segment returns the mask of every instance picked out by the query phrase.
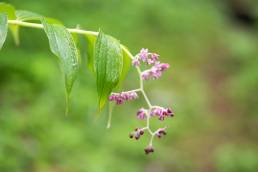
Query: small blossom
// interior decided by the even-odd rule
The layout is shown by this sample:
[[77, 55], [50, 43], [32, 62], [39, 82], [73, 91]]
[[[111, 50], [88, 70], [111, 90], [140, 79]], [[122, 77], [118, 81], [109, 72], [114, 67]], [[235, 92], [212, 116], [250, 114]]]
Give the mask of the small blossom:
[[153, 116], [155, 115], [159, 117], [159, 120], [163, 120], [166, 118], [164, 117], [174, 116], [174, 114], [170, 108], [156, 107], [155, 107], [151, 109], [150, 115]]
[[152, 78], [157, 79], [161, 77], [162, 73], [159, 69], [154, 66], [154, 68], [153, 66], [150, 70], [150, 74], [151, 76], [149, 77], [154, 77]]
[[167, 129], [165, 128], [162, 128], [158, 129], [155, 133], [155, 134], [158, 138], [162, 138], [161, 137], [166, 135], [167, 134], [165, 130]]
[[125, 100], [121, 97], [119, 97], [121, 96], [117, 97], [116, 102], [117, 105], [123, 104]]
[[109, 101], [113, 101], [116, 100], [119, 95], [118, 93], [112, 93], [109, 97]]
[[137, 93], [134, 91], [126, 91], [128, 92], [116, 93], [111, 93], [111, 95], [109, 97], [109, 101], [116, 101], [116, 104], [123, 104], [125, 101], [137, 99], [138, 97]]
[[159, 56], [158, 54], [154, 53], [151, 54], [151, 59], [155, 62], [158, 60]]
[[155, 68], [158, 68], [156, 69], [162, 72], [168, 69], [170, 66], [168, 63], [162, 63], [158, 62], [155, 64]]
[[174, 114], [170, 108], [167, 108], [166, 111], [167, 115], [173, 117], [174, 115]]
[[129, 137], [131, 138], [135, 138], [135, 140], [139, 140], [140, 138], [144, 133], [144, 129], [140, 128], [136, 128], [134, 131], [134, 132], [129, 133]]
[[139, 66], [140, 64], [140, 62], [138, 58], [136, 57], [134, 57], [132, 61], [133, 66]]
[[149, 69], [142, 72], [141, 75], [142, 79], [144, 80], [148, 80], [152, 78], [153, 79], [157, 79], [161, 77], [162, 73], [163, 72], [169, 68], [170, 66], [170, 65], [166, 63], [162, 63], [158, 62], [156, 64]]
[[142, 108], [138, 110], [137, 115], [138, 119], [142, 120], [145, 119], [146, 115], [146, 109]]
[[147, 64], [150, 64], [148, 65], [153, 64], [158, 60], [159, 55], [155, 53], [151, 53], [150, 55], [151, 57], [147, 60]]
[[142, 72], [141, 76], [143, 80], [147, 80], [150, 79], [151, 75], [150, 76], [150, 72], [151, 71], [147, 70], [143, 72]]
[[148, 49], [142, 48], [138, 54], [133, 58], [132, 62], [133, 66], [139, 66], [140, 64], [140, 62], [144, 62], [148, 64], [149, 65], [154, 64], [158, 62], [159, 63], [157, 60], [158, 60], [159, 56], [158, 54], [154, 53], [150, 53]]
[[150, 146], [147, 146], [144, 150], [146, 154], [153, 153], [154, 152], [154, 148], [153, 147], [149, 145]]
[[142, 48], [139, 54], [140, 59], [144, 62], [147, 62], [148, 58], [148, 52], [149, 54], [148, 49], [146, 49]]
[[120, 95], [120, 97], [124, 100], [133, 100], [138, 98], [138, 96], [136, 92], [134, 91], [130, 91], [126, 92], [122, 92]]

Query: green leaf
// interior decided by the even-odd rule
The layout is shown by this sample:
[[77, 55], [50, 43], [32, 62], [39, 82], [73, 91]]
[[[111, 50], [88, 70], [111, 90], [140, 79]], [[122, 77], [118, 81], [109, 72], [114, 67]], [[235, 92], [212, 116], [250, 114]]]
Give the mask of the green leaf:
[[94, 51], [94, 62], [97, 78], [97, 89], [99, 101], [99, 110], [102, 110], [112, 90], [118, 83], [122, 72], [123, 62], [123, 55], [121, 47], [119, 41], [112, 37], [104, 34], [105, 33], [100, 32], [97, 38]]
[[72, 89], [72, 87], [79, 69], [79, 54], [75, 43], [71, 35], [64, 26], [55, 24], [51, 24], [49, 23], [44, 19], [43, 18], [42, 22], [45, 31], [49, 40], [50, 48], [53, 53], [57, 56], [59, 57], [64, 74], [66, 91], [67, 99], [67, 104], [68, 102], [69, 96]]
[[123, 50], [122, 49], [123, 53], [123, 66], [122, 73], [121, 73], [118, 86], [120, 87], [122, 84], [122, 83], [125, 79], [131, 66], [131, 59], [129, 53], [128, 55], [129, 51], [125, 46]]
[[6, 13], [7, 14], [9, 19], [16, 19], [15, 13], [15, 9], [12, 5], [0, 2], [0, 12], [2, 13]]
[[0, 13], [0, 49], [1, 49], [6, 39], [8, 30], [8, 24], [7, 20], [8, 22], [7, 16], [6, 14]]
[[47, 23], [52, 24], [63, 25], [63, 23], [57, 19], [54, 18], [44, 17], [44, 19]]
[[17, 20], [24, 21], [41, 21], [44, 17], [44, 21], [45, 20], [49, 23], [54, 24], [58, 24], [62, 25], [64, 24], [60, 21], [56, 19], [42, 16], [43, 15], [32, 12], [24, 10], [16, 10], [15, 15], [16, 13]]
[[[13, 20], [17, 19], [16, 18], [15, 11], [16, 11], [14, 7], [12, 5], [4, 3], [0, 3], [0, 13], [6, 13], [8, 17], [8, 19]], [[19, 45], [20, 41], [19, 40], [19, 26], [17, 25], [9, 25], [9, 29], [10, 29], [14, 39], [16, 45]]]
[[86, 35], [87, 45], [87, 66], [92, 72], [96, 71], [94, 69], [94, 52], [95, 44], [97, 37], [93, 35]]
[[41, 20], [43, 16], [39, 14], [33, 12], [22, 10], [16, 10], [15, 15], [16, 13], [17, 20], [24, 21], [28, 21]]

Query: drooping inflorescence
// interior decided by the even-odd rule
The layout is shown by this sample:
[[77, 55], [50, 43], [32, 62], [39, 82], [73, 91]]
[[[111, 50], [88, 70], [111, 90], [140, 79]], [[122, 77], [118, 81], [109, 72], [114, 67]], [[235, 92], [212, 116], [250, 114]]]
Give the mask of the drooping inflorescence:
[[[159, 61], [159, 55], [155, 53], [150, 53], [148, 49], [143, 48], [132, 60], [132, 65], [136, 67], [139, 74], [140, 82], [140, 88], [138, 89], [128, 91], [119, 93], [112, 93], [109, 97], [109, 101], [115, 101], [117, 105], [122, 104], [126, 101], [130, 100], [134, 100], [138, 98], [138, 93], [136, 92], [141, 92], [148, 106], [147, 108], [142, 107], [137, 111], [136, 116], [139, 120], [146, 120], [146, 126], [139, 128], [135, 128], [133, 132], [129, 133], [129, 137], [132, 139], [138, 140], [144, 135], [145, 131], [149, 133], [151, 137], [148, 145], [144, 150], [146, 154], [153, 153], [154, 149], [152, 144], [154, 137], [160, 138], [166, 135], [166, 127], [160, 128], [153, 132], [150, 127], [150, 118], [157, 118], [162, 121], [169, 117], [173, 117], [174, 113], [171, 109], [159, 106], [155, 106], [151, 105], [150, 101], [147, 96], [144, 90], [143, 85], [143, 80], [157, 79], [161, 77], [162, 73], [168, 69], [170, 65], [166, 63], [162, 63]], [[141, 72], [140, 66], [145, 65], [150, 68]]]
[[[140, 108], [136, 114], [137, 118], [141, 120], [146, 120], [146, 127], [138, 128], [131, 132], [129, 137], [137, 140], [147, 132], [151, 135], [151, 138], [148, 146], [144, 149], [146, 154], [154, 152], [154, 149], [152, 143], [154, 137], [160, 138], [166, 134], [166, 127], [160, 128], [153, 132], [150, 127], [150, 118], [156, 117], [162, 121], [168, 117], [173, 117], [174, 113], [171, 109], [158, 106], [153, 106], [150, 101], [144, 90], [143, 81], [153, 79], [157, 79], [161, 77], [163, 72], [167, 70], [170, 66], [169, 64], [160, 62], [158, 54], [149, 52], [149, 50], [144, 48], [135, 56], [132, 55], [129, 50], [116, 39], [113, 37], [104, 33], [100, 30], [99, 32], [84, 30], [77, 28], [67, 28], [59, 21], [55, 19], [46, 17], [42, 15], [27, 11], [21, 10], [16, 10], [11, 4], [0, 3], [0, 51], [5, 41], [9, 28], [18, 44], [19, 40], [18, 33], [19, 27], [27, 27], [40, 29], [44, 30], [49, 41], [50, 48], [51, 52], [59, 58], [64, 75], [66, 95], [66, 115], [68, 112], [69, 98], [80, 67], [80, 54], [75, 40], [72, 34], [78, 34], [83, 35], [87, 40], [88, 60], [88, 66], [96, 75], [96, 83], [99, 101], [98, 106], [99, 112], [103, 109], [109, 95], [109, 101], [114, 101], [118, 105], [138, 98], [138, 93], [142, 94], [148, 106]], [[127, 73], [130, 65], [127, 63], [130, 58], [132, 59], [132, 64], [136, 69], [139, 75], [140, 87], [136, 89], [119, 93], [110, 93], [123, 80]], [[142, 71], [140, 67], [143, 65], [149, 69]], [[29, 21], [38, 21], [34, 23], [28, 22]], [[111, 115], [108, 120], [111, 121]]]

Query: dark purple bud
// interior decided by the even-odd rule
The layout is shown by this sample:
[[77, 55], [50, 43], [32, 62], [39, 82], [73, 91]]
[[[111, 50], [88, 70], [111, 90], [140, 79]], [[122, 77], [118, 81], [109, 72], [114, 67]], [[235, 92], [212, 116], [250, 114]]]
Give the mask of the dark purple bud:
[[142, 130], [140, 130], [140, 135], [143, 135], [144, 133], [144, 131]]
[[154, 148], [151, 146], [146, 147], [144, 150], [146, 155], [147, 154], [154, 152]]
[[123, 103], [125, 101], [120, 97], [119, 96], [116, 100], [116, 104], [118, 105]]
[[157, 130], [155, 135], [159, 138], [163, 135], [166, 135], [166, 131], [164, 130], [167, 128], [161, 128]]
[[132, 139], [134, 136], [134, 134], [130, 133], [129, 132], [129, 137]]
[[173, 117], [174, 115], [173, 111], [169, 108], [167, 108], [166, 111], [167, 111], [167, 115]]
[[141, 135], [136, 135], [135, 138], [137, 140], [139, 140], [140, 136]]

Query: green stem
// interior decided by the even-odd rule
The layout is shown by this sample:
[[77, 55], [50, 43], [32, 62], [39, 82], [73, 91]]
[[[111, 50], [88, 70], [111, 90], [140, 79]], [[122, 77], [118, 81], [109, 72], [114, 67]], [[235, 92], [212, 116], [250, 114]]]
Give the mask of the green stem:
[[[22, 22], [24, 21], [14, 20], [8, 20], [8, 24], [17, 25], [25, 27], [27, 27], [39, 29], [43, 29], [43, 25], [38, 23]], [[97, 36], [98, 34], [98, 32], [90, 31], [83, 30], [79, 29], [75, 29], [71, 28], [73, 29], [68, 28], [67, 30], [71, 33], [76, 33], [86, 35], [92, 35]]]
[[111, 102], [109, 102], [108, 105], [108, 119], [107, 128], [108, 130], [111, 126], [112, 117], [113, 105], [112, 107]]

